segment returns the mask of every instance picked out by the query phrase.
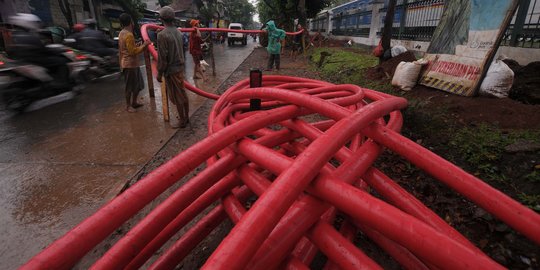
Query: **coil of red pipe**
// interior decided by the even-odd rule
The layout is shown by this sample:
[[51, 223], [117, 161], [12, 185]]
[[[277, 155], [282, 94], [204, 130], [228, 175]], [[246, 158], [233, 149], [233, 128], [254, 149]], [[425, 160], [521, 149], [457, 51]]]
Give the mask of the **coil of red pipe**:
[[[407, 269], [498, 269], [502, 267], [482, 252], [418, 200], [373, 166], [383, 147], [392, 150], [477, 204], [535, 242], [540, 243], [540, 216], [536, 213], [435, 154], [399, 134], [403, 122], [399, 110], [406, 106], [406, 100], [353, 85], [337, 85], [315, 80], [284, 76], [263, 76], [263, 87], [250, 89], [248, 80], [244, 80], [231, 87], [214, 104], [208, 120], [208, 137], [184, 151], [139, 181], [30, 260], [22, 269], [70, 269], [86, 254], [167, 189], [206, 161], [206, 167], [167, 198], [135, 225], [93, 265], [92, 269], [137, 269], [152, 259], [150, 269], [172, 269], [203, 239], [227, 217], [236, 225], [204, 264], [203, 269], [306, 269], [318, 250], [328, 256], [328, 269], [381, 269], [379, 265], [352, 244], [351, 239], [357, 231], [364, 233]], [[262, 111], [249, 111], [249, 98], [262, 98]], [[345, 219], [341, 231], [331, 226], [338, 212]], [[219, 204], [198, 221], [196, 217], [215, 202]], [[194, 219], [195, 223], [183, 236], [176, 234]], [[168, 242], [173, 244], [159, 256], [154, 254]], [[373, 197], [369, 192], [371, 187], [382, 195], [384, 200]], [[257, 201], [248, 209], [245, 201], [249, 199]]]

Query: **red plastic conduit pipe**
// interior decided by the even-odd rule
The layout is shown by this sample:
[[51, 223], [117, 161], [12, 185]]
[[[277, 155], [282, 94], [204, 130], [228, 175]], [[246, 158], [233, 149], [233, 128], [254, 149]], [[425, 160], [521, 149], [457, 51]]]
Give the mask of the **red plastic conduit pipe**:
[[[156, 269], [171, 268], [222, 221], [228, 218], [237, 224], [205, 263], [205, 269], [242, 269], [250, 265], [256, 268], [270, 266], [305, 270], [319, 249], [331, 260], [328, 267], [355, 268], [361, 265], [372, 269], [380, 267], [350, 242], [353, 231], [362, 231], [405, 268], [478, 269], [497, 269], [502, 268], [386, 175], [373, 166], [383, 147], [389, 148], [479, 205], [534, 241], [540, 244], [540, 216], [466, 172], [399, 134], [403, 122], [399, 110], [405, 107], [406, 100], [353, 85], [336, 85], [316, 80], [283, 76], [263, 76], [263, 88], [249, 89], [249, 80], [241, 81], [219, 96], [191, 87], [194, 92], [217, 99], [208, 117], [208, 137], [184, 151], [136, 183], [27, 262], [21, 269], [71, 269], [86, 254], [156, 198], [162, 202], [135, 225], [93, 265], [93, 269], [136, 269], [147, 263], [161, 247], [169, 246], [153, 264]], [[206, 167], [167, 198], [159, 197], [162, 193], [206, 161]], [[343, 228], [344, 236], [331, 226], [338, 211], [349, 228]], [[262, 99], [262, 111], [248, 111], [250, 98]], [[197, 217], [206, 208], [213, 204], [218, 204], [209, 214]], [[386, 199], [382, 200], [370, 195], [368, 185]], [[176, 236], [180, 230], [188, 232]]]

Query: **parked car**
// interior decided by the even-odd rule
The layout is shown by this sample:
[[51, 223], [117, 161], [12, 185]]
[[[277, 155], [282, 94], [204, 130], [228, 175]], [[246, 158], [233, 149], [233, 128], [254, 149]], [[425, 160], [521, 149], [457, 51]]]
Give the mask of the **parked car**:
[[[227, 37], [227, 41], [229, 46], [230, 46], [235, 43], [234, 42], [238, 41], [242, 42], [242, 45], [247, 45], [247, 34], [243, 33], [240, 33], [228, 32]], [[243, 25], [240, 23], [230, 23], [229, 25], [229, 29], [236, 30], [244, 30]]]

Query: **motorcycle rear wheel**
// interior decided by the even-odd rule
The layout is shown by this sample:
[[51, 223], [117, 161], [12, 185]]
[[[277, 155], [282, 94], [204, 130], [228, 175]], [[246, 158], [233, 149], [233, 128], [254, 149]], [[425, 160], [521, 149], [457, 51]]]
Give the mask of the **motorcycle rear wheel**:
[[23, 113], [28, 106], [32, 103], [32, 100], [24, 96], [20, 95], [4, 95], [4, 100], [6, 104], [7, 109], [13, 112], [19, 113]]

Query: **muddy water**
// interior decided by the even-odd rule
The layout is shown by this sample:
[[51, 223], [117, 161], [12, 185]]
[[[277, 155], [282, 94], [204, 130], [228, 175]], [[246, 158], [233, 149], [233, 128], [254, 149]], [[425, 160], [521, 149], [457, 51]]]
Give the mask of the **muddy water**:
[[[0, 111], [0, 206], [0, 269], [13, 269], [22, 264], [50, 243], [95, 211], [102, 205], [116, 195], [127, 180], [136, 175], [139, 170], [164, 144], [176, 132], [162, 121], [161, 99], [158, 82], [154, 82], [156, 99], [148, 98], [148, 89], [143, 89], [141, 100], [144, 106], [135, 113], [125, 113], [122, 79], [116, 74], [88, 86], [81, 95], [74, 97], [68, 94], [32, 105], [29, 112], [22, 115], [13, 115], [6, 111]], [[211, 77], [211, 70], [207, 70], [208, 80], [193, 82], [192, 61], [188, 54], [186, 73], [186, 78], [208, 91], [212, 91], [233, 72], [236, 68], [252, 51], [254, 44], [250, 43], [247, 47], [220, 45], [215, 46], [217, 77]], [[189, 93], [191, 114], [206, 100]], [[172, 106], [171, 113], [175, 111]]]

